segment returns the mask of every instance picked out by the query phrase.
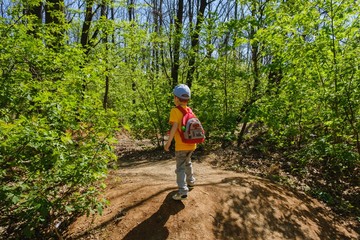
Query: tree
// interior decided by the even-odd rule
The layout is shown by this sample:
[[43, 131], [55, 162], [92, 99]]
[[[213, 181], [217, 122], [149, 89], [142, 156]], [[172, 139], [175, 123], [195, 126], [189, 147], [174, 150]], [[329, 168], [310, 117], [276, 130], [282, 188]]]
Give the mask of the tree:
[[61, 47], [64, 43], [65, 26], [64, 7], [64, 1], [62, 0], [48, 0], [45, 5], [45, 21], [48, 29], [52, 37], [48, 43], [47, 43], [49, 47], [56, 48], [57, 48]]
[[184, 4], [183, 0], [178, 0], [178, 5], [176, 17], [174, 20], [174, 25], [173, 46], [173, 50], [171, 51], [172, 57], [171, 77], [172, 79], [171, 85], [173, 89], [178, 83], [178, 79], [180, 62], [180, 50], [182, 35], [182, 26], [183, 18]]
[[256, 35], [261, 28], [265, 27], [263, 19], [266, 18], [264, 10], [266, 6], [267, 2], [257, 1], [250, 1], [249, 12], [250, 10], [251, 15], [249, 19], [250, 22], [256, 22], [256, 24], [250, 24], [250, 28], [248, 32], [248, 39], [250, 43], [249, 47], [251, 52], [251, 64], [250, 62], [251, 69], [251, 73], [253, 81], [250, 85], [251, 86], [250, 97], [243, 103], [243, 107], [241, 108], [239, 117], [238, 118], [238, 123], [242, 122], [242, 127], [240, 132], [238, 136], [237, 143], [239, 147], [241, 143], [245, 132], [248, 121], [249, 113], [254, 104], [261, 96], [259, 90], [261, 82], [260, 79], [261, 75], [260, 71], [261, 53], [261, 43], [257, 40]]

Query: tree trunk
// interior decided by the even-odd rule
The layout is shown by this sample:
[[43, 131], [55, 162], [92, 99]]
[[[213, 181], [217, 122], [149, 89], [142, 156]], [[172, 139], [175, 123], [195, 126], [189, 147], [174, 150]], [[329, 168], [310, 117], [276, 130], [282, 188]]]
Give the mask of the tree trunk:
[[52, 48], [56, 48], [60, 47], [64, 44], [63, 41], [65, 31], [64, 28], [65, 19], [64, 14], [64, 2], [61, 0], [49, 0], [46, 2], [45, 9], [45, 20], [46, 24], [48, 27], [49, 31], [53, 38], [47, 42], [47, 45]]
[[[105, 74], [105, 89], [103, 103], [103, 107], [106, 111], [108, 107], [108, 101], [109, 85], [110, 79], [108, 74]], [[105, 56], [107, 66], [106, 67], [106, 73], [108, 73], [110, 70], [108, 66], [108, 34], [106, 33], [104, 34], [103, 43], [105, 44], [106, 52], [106, 58]], [[100, 15], [105, 18], [108, 19], [106, 1], [104, 0], [102, 0], [101, 7], [101, 11]]]
[[187, 85], [191, 88], [192, 83], [193, 81], [194, 73], [196, 69], [196, 57], [199, 51], [199, 33], [201, 29], [201, 26], [204, 20], [204, 14], [207, 4], [207, 0], [201, 0], [200, 2], [200, 6], [198, 14], [197, 13], [197, 18], [195, 28], [191, 29], [191, 48], [189, 62], [189, 70], [187, 76]]
[[175, 33], [173, 47], [173, 58], [171, 72], [171, 76], [172, 81], [171, 83], [173, 89], [178, 83], [178, 79], [180, 62], [179, 63], [180, 57], [180, 45], [182, 36], [182, 29], [183, 13], [184, 5], [183, 0], [179, 0], [178, 4], [177, 15], [175, 19]]
[[135, 13], [134, 4], [135, 4], [134, 0], [127, 0], [128, 16], [128, 18], [129, 22], [130, 22], [135, 20]]
[[[40, 26], [42, 23], [42, 13], [43, 5], [42, 1], [38, 1], [37, 3], [30, 6], [25, 5], [23, 11], [24, 15], [31, 16], [35, 16], [34, 24], [34, 28], [31, 30], [27, 30], [27, 33], [35, 38], [40, 38], [39, 34], [38, 34], [40, 30]], [[40, 80], [40, 75], [38, 67], [33, 63], [28, 63], [29, 71], [31, 74], [33, 79]]]
[[[244, 103], [240, 111], [240, 115], [238, 118], [238, 123], [242, 122], [246, 127], [247, 126], [249, 113], [253, 104], [259, 99], [258, 90], [260, 84], [259, 71], [259, 60], [260, 56], [259, 49], [259, 43], [256, 41], [252, 41], [251, 46], [251, 53], [252, 75], [254, 80], [252, 89], [251, 90], [250, 98]], [[262, 12], [257, 9], [255, 1], [253, 2], [252, 9], [251, 13], [253, 18], [256, 18], [256, 13], [259, 11], [261, 15], [258, 20], [262, 18]], [[250, 28], [250, 33], [249, 40], [253, 39], [255, 35], [257, 30], [256, 26], [253, 23]], [[238, 148], [241, 144], [245, 131], [240, 131], [237, 140], [237, 144]]]
[[[31, 6], [25, 7], [24, 11], [24, 15], [28, 15], [29, 16], [31, 15], [36, 16], [36, 20], [35, 21], [36, 25], [38, 25], [42, 24], [42, 13], [43, 5], [42, 1], [38, 1], [38, 3]], [[33, 35], [34, 37], [38, 37], [37, 32], [38, 34], [39, 28], [38, 26], [35, 26], [33, 30], [29, 30], [28, 33], [29, 35]]]
[[89, 43], [89, 36], [90, 32], [89, 32], [93, 15], [92, 9], [94, 2], [93, 0], [86, 0], [86, 7], [85, 18], [83, 24], [81, 35], [81, 44], [83, 48], [84, 50], [85, 48], [85, 53], [88, 54], [90, 50]]

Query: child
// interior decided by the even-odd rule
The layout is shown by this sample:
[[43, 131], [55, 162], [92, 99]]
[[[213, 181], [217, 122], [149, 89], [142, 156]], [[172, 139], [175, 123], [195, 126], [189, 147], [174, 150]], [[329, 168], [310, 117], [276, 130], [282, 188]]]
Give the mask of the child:
[[[191, 159], [192, 154], [196, 148], [196, 144], [192, 144], [184, 143], [181, 138], [179, 131], [181, 131], [181, 124], [183, 115], [181, 111], [175, 107], [171, 109], [169, 122], [172, 125], [167, 143], [164, 147], [165, 151], [169, 151], [169, 148], [174, 137], [175, 139], [175, 147], [176, 169], [176, 179], [179, 191], [173, 197], [174, 200], [183, 200], [187, 198], [188, 191], [194, 186], [195, 180], [193, 175], [193, 171]], [[187, 110], [187, 104], [191, 96], [190, 90], [188, 86], [184, 84], [180, 84], [174, 88], [173, 92], [174, 96], [174, 103], [176, 106], [180, 106]]]

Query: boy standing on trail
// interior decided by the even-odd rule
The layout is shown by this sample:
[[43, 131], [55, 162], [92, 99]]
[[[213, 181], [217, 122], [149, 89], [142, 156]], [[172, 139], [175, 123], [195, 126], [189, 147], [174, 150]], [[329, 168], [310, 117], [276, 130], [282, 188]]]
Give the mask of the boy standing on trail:
[[193, 171], [191, 159], [192, 154], [196, 148], [196, 143], [184, 143], [180, 135], [183, 114], [177, 107], [180, 106], [187, 111], [188, 109], [187, 104], [191, 96], [190, 90], [188, 86], [184, 84], [180, 84], [174, 88], [173, 92], [174, 96], [174, 103], [176, 107], [172, 108], [170, 114], [169, 123], [172, 125], [167, 143], [164, 147], [165, 151], [169, 151], [169, 148], [173, 139], [175, 138], [175, 142], [176, 174], [176, 179], [178, 187], [178, 192], [172, 198], [175, 200], [183, 200], [187, 198], [188, 191], [194, 186], [195, 180], [193, 175]]

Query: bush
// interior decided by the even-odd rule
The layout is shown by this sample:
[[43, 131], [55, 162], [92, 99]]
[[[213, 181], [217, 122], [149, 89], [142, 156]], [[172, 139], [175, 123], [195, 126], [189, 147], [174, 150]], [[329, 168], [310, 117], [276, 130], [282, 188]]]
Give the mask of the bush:
[[[103, 110], [101, 100], [101, 91], [91, 87], [103, 81], [93, 72], [97, 69], [84, 68], [84, 57], [77, 47], [67, 47], [56, 53], [44, 46], [41, 42], [28, 36], [19, 29], [11, 37], [2, 39], [6, 44], [2, 45], [0, 70], [3, 90], [0, 95], [0, 179], [1, 183], [0, 192], [0, 237], [6, 239], [48, 239], [62, 231], [70, 219], [79, 214], [101, 212], [106, 201], [98, 197], [104, 186], [102, 181], [106, 176], [108, 162], [115, 158], [112, 148], [112, 136], [117, 124], [113, 112]], [[88, 87], [84, 88], [85, 80]], [[88, 80], [83, 76], [89, 76]]]

